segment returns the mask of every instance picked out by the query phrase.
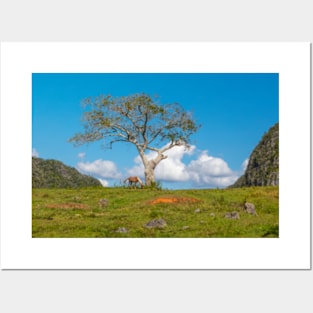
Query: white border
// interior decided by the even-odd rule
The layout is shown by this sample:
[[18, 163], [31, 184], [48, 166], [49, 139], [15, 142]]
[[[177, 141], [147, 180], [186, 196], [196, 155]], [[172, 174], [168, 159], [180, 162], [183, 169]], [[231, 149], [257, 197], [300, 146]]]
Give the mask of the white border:
[[[310, 269], [310, 263], [310, 43], [1, 43], [1, 268], [6, 269]], [[31, 239], [31, 76], [33, 72], [186, 72], [278, 72], [280, 77], [280, 239]]]

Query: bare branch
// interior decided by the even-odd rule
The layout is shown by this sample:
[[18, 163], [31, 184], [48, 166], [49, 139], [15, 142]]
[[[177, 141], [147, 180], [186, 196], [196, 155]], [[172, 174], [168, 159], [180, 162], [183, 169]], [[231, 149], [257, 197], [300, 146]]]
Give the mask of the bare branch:
[[[152, 168], [154, 169], [159, 162], [168, 156], [162, 154], [176, 146], [182, 146], [189, 147], [188, 143], [191, 135], [195, 133], [200, 127], [193, 119], [190, 113], [186, 112], [179, 104], [175, 103], [166, 104], [162, 105], [146, 94], [142, 93], [123, 97], [113, 97], [109, 95], [93, 98], [88, 98], [84, 101], [85, 111], [83, 118], [84, 132], [73, 136], [69, 141], [77, 145], [105, 139], [109, 139], [109, 144], [111, 148], [114, 142], [128, 142], [135, 145], [142, 159], [146, 170], [153, 165], [147, 159], [144, 151], [149, 150], [157, 152], [157, 156], [152, 162], [156, 162]], [[164, 142], [169, 143], [164, 148], [159, 148]]]

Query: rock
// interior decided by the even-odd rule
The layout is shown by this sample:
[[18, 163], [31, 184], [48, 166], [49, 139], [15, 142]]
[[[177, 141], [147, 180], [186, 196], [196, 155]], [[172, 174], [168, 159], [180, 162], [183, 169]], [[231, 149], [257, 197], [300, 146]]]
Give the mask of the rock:
[[257, 215], [255, 207], [256, 206], [252, 203], [248, 203], [247, 201], [244, 205], [244, 211], [248, 213], [253, 215]]
[[167, 224], [165, 220], [163, 219], [155, 219], [150, 221], [144, 226], [147, 228], [164, 228]]
[[210, 213], [210, 217], [215, 217], [215, 213]]
[[108, 199], [102, 198], [104, 199], [99, 199], [98, 203], [101, 208], [103, 208], [107, 206], [109, 202]]
[[114, 232], [121, 233], [127, 233], [130, 231], [124, 227], [120, 227]]
[[272, 127], [268, 131], [262, 138], [249, 157], [248, 165], [247, 166], [245, 172], [234, 184], [228, 187], [234, 188], [254, 186], [271, 186], [269, 185], [278, 186], [279, 184], [279, 124], [277, 123]]
[[231, 212], [227, 212], [224, 217], [230, 219], [240, 219], [240, 216], [238, 212], [236, 211], [232, 211], [234, 212], [229, 213]]
[[200, 213], [202, 211], [198, 208], [196, 209], [195, 209], [194, 213]]
[[187, 226], [183, 226], [182, 229], [185, 230], [189, 229], [191, 227]]

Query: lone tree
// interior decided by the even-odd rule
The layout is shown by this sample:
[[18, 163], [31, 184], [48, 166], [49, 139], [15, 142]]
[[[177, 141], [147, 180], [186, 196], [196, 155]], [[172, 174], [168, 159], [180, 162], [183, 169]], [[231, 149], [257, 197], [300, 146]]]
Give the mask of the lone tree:
[[[93, 99], [89, 97], [82, 102], [86, 110], [83, 115], [84, 132], [74, 135], [69, 141], [79, 145], [95, 141], [109, 139], [105, 142], [111, 149], [114, 142], [127, 142], [135, 145], [145, 168], [144, 172], [146, 185], [149, 186], [155, 182], [154, 170], [159, 163], [168, 157], [164, 153], [176, 146], [182, 146], [189, 147], [188, 143], [191, 135], [197, 131], [200, 126], [194, 121], [190, 112], [186, 112], [178, 103], [164, 104], [160, 104], [156, 98], [154, 99], [146, 94], [142, 93], [123, 97], [113, 97], [110, 95], [102, 95]], [[155, 151], [157, 156], [152, 159], [148, 159], [145, 153], [147, 150]]]

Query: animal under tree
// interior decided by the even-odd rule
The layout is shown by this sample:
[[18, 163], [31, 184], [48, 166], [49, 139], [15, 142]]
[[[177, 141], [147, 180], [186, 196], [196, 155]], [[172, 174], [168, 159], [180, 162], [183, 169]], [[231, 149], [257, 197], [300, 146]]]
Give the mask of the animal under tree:
[[[158, 164], [163, 160], [167, 158], [166, 151], [178, 146], [183, 146], [188, 149], [191, 135], [195, 133], [200, 127], [193, 118], [191, 112], [185, 111], [183, 107], [177, 103], [160, 104], [157, 97], [153, 98], [144, 93], [129, 96], [115, 97], [108, 95], [101, 95], [95, 98], [88, 98], [83, 101], [84, 106], [86, 110], [83, 114], [83, 118], [84, 132], [74, 135], [69, 141], [77, 145], [81, 145], [90, 142], [102, 140], [110, 149], [114, 143], [119, 142], [131, 143], [136, 147], [144, 166], [145, 184], [149, 186], [156, 181], [154, 172]], [[147, 150], [156, 152], [156, 156], [149, 160], [146, 154]]]

